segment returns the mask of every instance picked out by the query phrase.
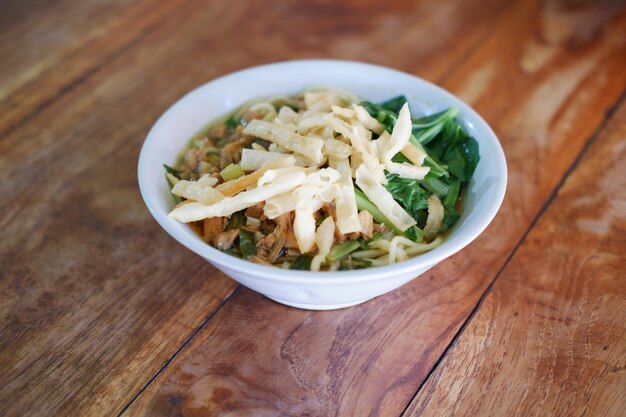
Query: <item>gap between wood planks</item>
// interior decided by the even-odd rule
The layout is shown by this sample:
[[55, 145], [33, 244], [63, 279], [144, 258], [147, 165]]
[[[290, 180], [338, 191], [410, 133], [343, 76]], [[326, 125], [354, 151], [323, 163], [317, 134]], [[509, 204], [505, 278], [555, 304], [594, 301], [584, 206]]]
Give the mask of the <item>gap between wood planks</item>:
[[200, 324], [183, 342], [165, 362], [163, 365], [130, 400], [117, 415], [118, 417], [124, 414], [126, 411], [134, 402], [149, 386], [167, 367], [190, 342], [210, 321], [235, 294], [241, 289], [241, 285], [238, 285], [217, 307], [217, 308], [208, 315]]
[[546, 200], [503, 264], [487, 287], [470, 313], [459, 328], [457, 332], [443, 351], [419, 386], [416, 391], [399, 416], [400, 417], [404, 416], [412, 403], [449, 352], [455, 345], [464, 332], [467, 327], [482, 305], [487, 296], [490, 294], [495, 283], [502, 273], [506, 268], [538, 221], [554, 200], [570, 175], [572, 174], [610, 120], [615, 112], [626, 99], [626, 90], [621, 95], [605, 113], [603, 120], [585, 143], [582, 149], [570, 166], [563, 175], [560, 181]]
[[37, 105], [30, 111], [14, 123], [0, 130], [0, 141], [4, 138], [9, 136], [15, 131], [26, 124], [29, 121], [41, 113], [61, 97], [72, 91], [83, 83], [100, 70], [106, 67], [116, 59], [137, 44], [156, 29], [161, 26], [162, 22], [181, 12], [182, 7], [178, 7], [175, 12], [170, 14], [166, 13], [159, 19], [142, 31], [138, 35], [109, 56], [105, 56], [101, 62], [94, 64], [92, 68], [88, 69], [82, 74], [70, 81], [57, 92]]

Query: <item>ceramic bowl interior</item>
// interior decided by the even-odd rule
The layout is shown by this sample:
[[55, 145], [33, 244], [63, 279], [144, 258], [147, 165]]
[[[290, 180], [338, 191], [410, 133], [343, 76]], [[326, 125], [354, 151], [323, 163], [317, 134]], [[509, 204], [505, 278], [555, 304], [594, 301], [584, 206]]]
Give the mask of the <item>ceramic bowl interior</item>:
[[[417, 77], [388, 68], [356, 62], [328, 60], [304, 60], [265, 65], [236, 72], [203, 85], [183, 97], [164, 113], [149, 132], [141, 151], [138, 168], [138, 179], [142, 195], [149, 210], [160, 225], [176, 240], [239, 282], [281, 303], [306, 309], [333, 309], [354, 305], [395, 289], [466, 246], [486, 228], [500, 207], [506, 189], [507, 173], [505, 157], [497, 137], [488, 125], [474, 110], [445, 90]], [[173, 164], [178, 154], [190, 137], [209, 122], [235, 109], [246, 101], [255, 98], [280, 94], [293, 95], [310, 86], [328, 86], [346, 89], [367, 101], [382, 101], [403, 93], [408, 98], [412, 115], [426, 115], [454, 106], [460, 110], [459, 119], [465, 128], [479, 143], [481, 159], [466, 192], [464, 212], [445, 241], [436, 249], [408, 260], [393, 265], [350, 271], [322, 272], [296, 271], [264, 266], [236, 258], [215, 249], [203, 242], [187, 225], [179, 223], [167, 216], [174, 204], [164, 178], [163, 164]]]

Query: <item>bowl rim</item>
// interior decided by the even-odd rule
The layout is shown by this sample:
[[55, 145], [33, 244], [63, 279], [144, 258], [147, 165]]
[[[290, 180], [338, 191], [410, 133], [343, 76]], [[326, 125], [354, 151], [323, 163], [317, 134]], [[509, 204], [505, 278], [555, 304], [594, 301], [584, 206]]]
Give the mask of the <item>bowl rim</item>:
[[[378, 280], [390, 275], [409, 273], [414, 270], [427, 269], [460, 251], [477, 238], [489, 225], [497, 213], [504, 199], [508, 178], [506, 159], [500, 141], [485, 120], [469, 105], [443, 88], [412, 74], [379, 65], [356, 61], [327, 59], [305, 59], [283, 61], [260, 65], [238, 70], [211, 80], [195, 88], [180, 98], [161, 115], [151, 128], [142, 146], [139, 157], [137, 171], [139, 188], [143, 199], [149, 211], [157, 222], [168, 234], [185, 247], [204, 258], [228, 269], [238, 270], [250, 275], [277, 282], [296, 282], [300, 284], [328, 284], [329, 280], [335, 284], [341, 284]], [[202, 89], [210, 84], [218, 83], [251, 75], [260, 70], [277, 69], [303, 64], [308, 66], [315, 65], [339, 65], [381, 71], [404, 77], [409, 77], [418, 82], [427, 85], [452, 101], [467, 118], [471, 117], [473, 122], [481, 124], [481, 128], [488, 133], [487, 137], [480, 139], [493, 142], [495, 171], [499, 179], [495, 196], [486, 207], [486, 213], [474, 221], [473, 227], [461, 236], [458, 242], [450, 243], [446, 240], [437, 248], [414, 257], [394, 264], [347, 271], [319, 271], [293, 270], [259, 264], [229, 255], [197, 239], [175, 229], [177, 222], [158, 209], [147, 183], [148, 154], [155, 141], [155, 133], [166, 118], [193, 96], [200, 94]]]

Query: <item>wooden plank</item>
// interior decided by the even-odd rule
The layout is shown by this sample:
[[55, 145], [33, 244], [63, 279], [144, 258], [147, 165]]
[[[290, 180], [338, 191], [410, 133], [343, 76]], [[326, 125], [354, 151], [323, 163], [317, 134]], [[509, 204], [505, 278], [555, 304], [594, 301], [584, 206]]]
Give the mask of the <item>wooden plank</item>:
[[406, 416], [549, 415], [626, 416], [626, 372], [626, 297], [624, 249], [626, 245], [626, 106], [624, 103], [590, 149], [504, 271], [461, 336], [408, 409]]
[[[568, 9], [543, 9], [538, 2], [518, 1], [499, 22], [492, 36], [455, 71], [447, 86], [468, 98], [486, 115], [501, 136], [509, 160], [510, 186], [502, 211], [492, 226], [471, 246], [404, 287], [359, 307], [334, 312], [308, 313], [283, 307], [245, 290], [233, 297], [129, 408], [127, 415], [215, 415], [221, 413], [272, 415], [400, 415], [416, 391], [545, 202], [626, 85], [624, 69], [625, 45], [615, 39], [623, 39], [626, 18], [623, 11], [597, 19], [583, 13], [577, 21], [565, 19], [572, 11]], [[567, 36], [546, 43], [551, 53], [546, 57], [536, 52], [538, 26], [547, 19], [559, 17]], [[584, 41], [578, 42], [577, 24], [586, 26], [592, 35]]]
[[[186, 91], [218, 75], [261, 62], [316, 55], [345, 56], [344, 49], [358, 44], [366, 34], [381, 44], [390, 35], [407, 45], [412, 41], [402, 28], [412, 22], [432, 27], [431, 16], [447, 16], [465, 36], [460, 42], [448, 34], [431, 36], [444, 51], [414, 46], [416, 54], [409, 56], [400, 47], [371, 60], [395, 62], [396, 66], [415, 67], [436, 55], [445, 55], [420, 69], [426, 77], [439, 78], [447, 69], [445, 62], [454, 62], [472, 48], [486, 30], [474, 22], [497, 16], [504, 2], [492, 2], [475, 14], [468, 12], [470, 0], [440, 5], [435, 0], [416, 3], [388, 3], [388, 8], [359, 9], [359, 2], [346, 4], [336, 15], [312, 5], [288, 4], [217, 1], [181, 7], [175, 15], [74, 86], [0, 140], [0, 171], [9, 180], [0, 182], [0, 295], [0, 402], [3, 415], [92, 415], [117, 413], [209, 317], [235, 287], [235, 283], [174, 242], [152, 221], [138, 194], [135, 173], [138, 151], [147, 131], [159, 114]], [[336, 35], [332, 44], [325, 40], [329, 30], [336, 30], [353, 9], [357, 12], [351, 25]], [[352, 57], [367, 60], [372, 52], [362, 48], [351, 51]], [[362, 26], [360, 21], [376, 12], [382, 18]], [[444, 47], [454, 40], [454, 47]]]
[[[471, 1], [457, 0], [444, 6], [432, 1], [421, 1], [411, 5], [399, 1], [364, 5], [357, 1], [343, 3], [334, 7], [296, 4], [277, 5], [265, 2], [251, 4], [231, 3], [225, 23], [204, 29], [226, 30], [215, 36], [224, 36], [225, 44], [241, 50], [251, 43], [252, 62], [319, 56], [322, 51], [328, 56], [372, 61], [386, 64], [385, 60], [412, 50], [412, 59], [398, 59], [394, 66], [426, 75], [446, 71], [450, 66], [449, 57], [462, 57], [469, 45], [473, 45], [488, 32], [488, 27], [472, 25], [472, 21], [488, 21], [509, 1], [492, 0], [477, 9]], [[186, 15], [206, 7], [208, 2], [186, 2], [180, 11], [179, 0], [163, 2], [152, 0], [128, 3], [116, 1], [109, 5], [98, 1], [78, 2], [67, 0], [60, 2], [33, 2], [9, 2], [5, 20], [0, 22], [0, 59], [5, 63], [0, 70], [0, 135], [24, 121], [30, 113], [47, 105], [57, 96], [73, 86], [159, 24], [162, 19], [175, 11]], [[272, 40], [280, 42], [268, 50], [266, 35], [277, 28], [285, 30], [284, 36]], [[436, 24], [446, 21], [447, 30], [433, 35]], [[329, 43], [323, 34], [340, 31], [344, 32]], [[269, 9], [274, 15], [252, 20], [248, 16], [265, 15]], [[464, 32], [463, 40], [459, 43], [454, 34]], [[429, 39], [416, 46], [415, 39]], [[257, 38], [242, 38], [244, 32]], [[244, 44], [234, 46], [239, 39]], [[258, 56], [259, 50], [263, 52], [263, 57]]]
[[3, 12], [0, 16], [0, 111], [0, 134], [23, 122], [29, 114], [49, 104], [56, 96], [76, 83], [130, 45], [179, 7], [181, 0], [163, 2], [154, 0], [126, 1], [113, 0], [101, 1], [85, 1], [65, 0], [52, 2], [35, 0], [24, 0], [3, 2]]

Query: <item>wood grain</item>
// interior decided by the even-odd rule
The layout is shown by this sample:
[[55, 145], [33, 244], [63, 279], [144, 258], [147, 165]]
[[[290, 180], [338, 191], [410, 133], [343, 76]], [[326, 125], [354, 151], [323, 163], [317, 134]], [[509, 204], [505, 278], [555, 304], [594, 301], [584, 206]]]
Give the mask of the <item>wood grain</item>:
[[624, 251], [626, 243], [626, 104], [622, 104], [615, 116], [579, 164], [498, 280], [473, 319], [407, 411], [406, 416], [475, 416], [479, 415], [526, 416], [622, 416], [626, 414], [626, 288]]
[[605, 8], [592, 3], [577, 5], [519, 1], [507, 9], [490, 36], [451, 73], [444, 85], [471, 101], [493, 126], [502, 139], [509, 162], [510, 182], [501, 215], [473, 245], [397, 291], [355, 308], [335, 312], [307, 313], [283, 307], [245, 290], [239, 291], [127, 410], [127, 415], [169, 415], [204, 416], [230, 412], [234, 415], [364, 415], [399, 416], [472, 309], [596, 129], [602, 124], [606, 113], [618, 99], [626, 86], [624, 32], [626, 17], [623, 9]]
[[154, 0], [126, 1], [113, 0], [99, 1], [84, 1], [66, 0], [51, 2], [36, 0], [3, 2], [0, 23], [0, 120], [0, 136], [24, 122], [29, 115], [38, 112], [66, 90], [71, 88], [89, 74], [125, 49], [175, 10], [181, 2], [177, 0], [162, 2]]
[[[0, 182], [0, 324], [0, 407], [3, 415], [107, 415], [118, 413], [184, 344], [233, 290], [236, 284], [173, 241], [152, 221], [138, 194], [135, 172], [139, 147], [152, 123], [170, 104], [187, 91], [205, 81], [238, 68], [274, 60], [321, 55], [368, 60], [407, 69], [417, 68], [426, 77], [437, 79], [478, 44], [488, 29], [475, 23], [496, 18], [507, 2], [493, 1], [476, 10], [472, 1], [457, 1], [440, 5], [435, 1], [388, 3], [385, 8], [356, 1], [329, 9], [318, 3], [187, 2], [161, 24], [131, 41], [114, 30], [75, 48], [65, 46], [42, 61], [49, 70], [36, 70], [31, 78], [10, 82], [10, 90], [27, 101], [0, 125], [0, 171], [9, 181]], [[459, 41], [449, 31], [430, 38], [441, 50], [415, 44], [415, 39], [444, 18], [466, 35]], [[61, 62], [70, 49], [76, 58], [58, 71], [44, 62]], [[51, 87], [39, 98], [27, 99], [29, 86]], [[131, 12], [126, 23], [109, 23], [125, 31], [134, 18]], [[335, 33], [333, 44], [326, 41], [327, 33]], [[382, 51], [392, 38], [394, 45]], [[371, 44], [362, 39], [367, 34]]]
[[[488, 20], [506, 4], [507, 0], [490, 0], [477, 10], [471, 1], [454, 1], [444, 5], [435, 5], [433, 1], [408, 2], [404, 1], [381, 3], [357, 1], [333, 5], [323, 1], [302, 5], [294, 1], [277, 3], [257, 2], [253, 4], [231, 3], [231, 9], [223, 14], [228, 18], [215, 26], [212, 20], [206, 21], [207, 15], [197, 12], [208, 5], [201, 1], [182, 2], [178, 0], [159, 1], [143, 0], [133, 2], [116, 0], [79, 2], [72, 0], [50, 2], [32, 1], [8, 1], [4, 20], [0, 18], [0, 59], [4, 64], [0, 69], [0, 135], [24, 122], [30, 113], [38, 111], [98, 68], [154, 30], [168, 17], [179, 24], [172, 32], [178, 32], [189, 23], [185, 18], [170, 18], [172, 14], [188, 16], [192, 13], [205, 20], [198, 28], [209, 34], [212, 30], [226, 42], [223, 47], [242, 48], [258, 39], [262, 47], [250, 49], [249, 63], [267, 62], [273, 54], [279, 54], [278, 59], [288, 59], [294, 56], [317, 57], [320, 53], [350, 59], [363, 59], [382, 63], [389, 57], [410, 49], [414, 57], [408, 62], [419, 62], [420, 73], [448, 70], [452, 61], [448, 57], [461, 57], [466, 49], [481, 39], [489, 28], [471, 24], [475, 21]], [[432, 37], [433, 29], [444, 20], [449, 29]], [[462, 42], [455, 41], [454, 36], [459, 30], [465, 34]], [[323, 35], [328, 33], [338, 34], [330, 44]], [[415, 47], [415, 40], [427, 37], [430, 41]], [[243, 28], [257, 38], [245, 38]], [[271, 51], [266, 50], [267, 42], [273, 42]], [[447, 53], [436, 53], [445, 46]], [[250, 15], [267, 17], [249, 19]], [[208, 4], [219, 11], [219, 5]], [[274, 30], [283, 35], [272, 36]], [[405, 59], [399, 61], [401, 69]]]

